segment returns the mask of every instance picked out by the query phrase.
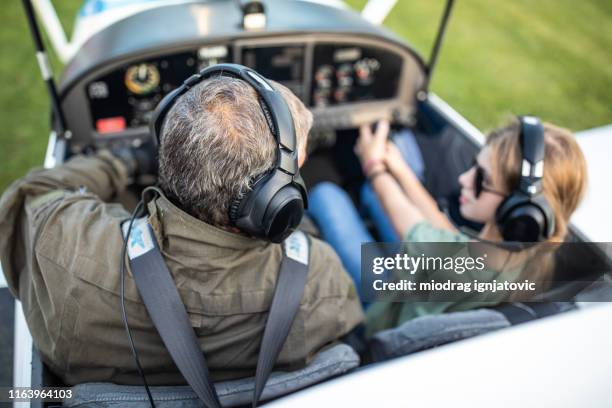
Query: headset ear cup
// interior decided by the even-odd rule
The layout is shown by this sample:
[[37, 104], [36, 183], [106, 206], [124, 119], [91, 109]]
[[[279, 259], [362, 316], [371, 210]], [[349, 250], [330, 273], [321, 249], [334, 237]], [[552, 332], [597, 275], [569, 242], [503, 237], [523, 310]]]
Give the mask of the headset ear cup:
[[244, 232], [257, 237], [264, 238], [276, 243], [281, 242], [297, 228], [303, 216], [304, 210], [304, 194], [300, 185], [293, 183], [291, 176], [281, 171], [275, 170], [258, 179], [252, 187], [251, 191], [240, 200], [235, 200], [230, 207], [230, 217], [234, 217], [234, 224]]
[[542, 194], [532, 199], [533, 204], [538, 206], [544, 217], [546, 225], [544, 227], [542, 231], [542, 235], [543, 239], [547, 239], [551, 237], [554, 233], [555, 229], [555, 217], [554, 212], [550, 206], [545, 196]]
[[249, 197], [256, 196], [261, 188], [265, 183], [265, 182], [270, 176], [272, 172], [271, 171], [267, 171], [252, 178], [250, 183], [251, 191], [246, 192], [242, 192], [234, 199], [230, 205], [228, 213], [229, 217], [231, 223], [235, 224], [237, 220], [243, 216], [245, 211], [246, 207], [250, 207], [247, 202], [249, 199]]
[[505, 224], [504, 236], [505, 240], [515, 242], [538, 242], [542, 240], [542, 236], [545, 225], [544, 215], [539, 208], [530, 203], [525, 203], [524, 205], [520, 205], [512, 210]]
[[516, 198], [514, 194], [511, 194], [506, 197], [500, 204], [497, 209], [495, 214], [496, 222], [498, 229], [505, 241], [504, 233], [506, 221], [508, 217], [509, 212], [516, 202]]
[[299, 173], [294, 177], [293, 181], [293, 185], [297, 188], [300, 193], [302, 197], [304, 208], [304, 209], [308, 209], [308, 197], [307, 188], [303, 179]]
[[496, 220], [498, 228], [502, 236], [505, 241], [520, 242], [538, 242], [548, 238], [548, 217], [545, 211], [538, 202], [532, 201], [529, 197], [522, 194], [512, 194], [501, 203], [496, 213]]
[[304, 201], [301, 192], [292, 185], [287, 185], [278, 191], [270, 202], [265, 214], [263, 224], [266, 235], [270, 241], [277, 243], [281, 242], [291, 234], [299, 225], [302, 219], [304, 212]]

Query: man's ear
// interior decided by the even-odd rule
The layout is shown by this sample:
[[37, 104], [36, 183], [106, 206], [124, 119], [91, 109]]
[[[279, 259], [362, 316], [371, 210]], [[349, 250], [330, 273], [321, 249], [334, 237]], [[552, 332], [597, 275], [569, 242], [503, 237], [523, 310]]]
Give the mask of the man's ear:
[[305, 162], [307, 157], [307, 154], [306, 147], [304, 146], [298, 150], [298, 167], [300, 167], [301, 168]]

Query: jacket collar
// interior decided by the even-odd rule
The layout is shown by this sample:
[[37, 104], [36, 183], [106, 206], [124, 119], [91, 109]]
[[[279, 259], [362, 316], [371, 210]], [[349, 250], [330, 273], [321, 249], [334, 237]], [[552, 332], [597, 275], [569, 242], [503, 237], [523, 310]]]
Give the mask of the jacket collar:
[[222, 248], [241, 249], [261, 247], [272, 244], [264, 240], [253, 238], [224, 230], [211, 225], [192, 216], [173, 204], [158, 187], [148, 187], [142, 192], [142, 197], [147, 206], [149, 213], [149, 220], [159, 242], [178, 241], [187, 241], [193, 243], [187, 247], [194, 247], [193, 242]]

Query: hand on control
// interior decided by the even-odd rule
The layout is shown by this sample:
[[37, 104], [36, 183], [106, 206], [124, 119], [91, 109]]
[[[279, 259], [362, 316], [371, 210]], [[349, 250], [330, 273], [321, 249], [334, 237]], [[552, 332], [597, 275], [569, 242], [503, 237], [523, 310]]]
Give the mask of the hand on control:
[[373, 174], [386, 170], [386, 165], [384, 161], [386, 154], [388, 133], [389, 135], [390, 123], [386, 120], [382, 120], [377, 123], [376, 131], [373, 133], [369, 124], [360, 126], [360, 134], [355, 146], [354, 150], [360, 161], [364, 174], [368, 177]]
[[137, 174], [138, 168], [138, 164], [135, 158], [134, 153], [131, 147], [123, 146], [121, 147], [114, 147], [111, 149], [111, 153], [124, 164], [130, 179], [134, 179]]
[[385, 155], [384, 158], [384, 162], [391, 173], [396, 174], [407, 170], [410, 171], [409, 165], [408, 167], [399, 149], [392, 141], [388, 141], [386, 145]]
[[135, 178], [138, 176], [146, 174], [154, 174], [155, 170], [155, 166], [154, 159], [148, 150], [144, 150], [143, 148], [137, 148], [129, 146], [125, 146], [123, 147], [117, 147], [112, 149], [111, 151], [115, 157], [116, 157], [124, 163], [128, 172], [128, 177]]

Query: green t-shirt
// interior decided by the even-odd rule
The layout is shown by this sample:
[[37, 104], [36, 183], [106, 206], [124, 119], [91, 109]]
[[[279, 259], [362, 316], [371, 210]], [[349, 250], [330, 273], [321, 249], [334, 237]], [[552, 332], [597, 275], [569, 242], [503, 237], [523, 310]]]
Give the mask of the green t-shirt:
[[[504, 300], [497, 295], [487, 292], [479, 292], [473, 291], [468, 293], [459, 293], [451, 300], [436, 300], [436, 292], [424, 301], [418, 301], [376, 302], [370, 305], [366, 313], [366, 328], [369, 336], [379, 331], [397, 326], [407, 321], [420, 316], [466, 310], [495, 305]], [[428, 221], [422, 221], [412, 227], [404, 237], [405, 247], [412, 247], [413, 251], [418, 251], [418, 243], [452, 242], [465, 243], [471, 240], [467, 235], [435, 227]], [[521, 265], [513, 268], [502, 268], [502, 270], [495, 270], [489, 267], [484, 271], [480, 271], [477, 276], [467, 272], [461, 276], [461, 281], [470, 281], [476, 278], [480, 281], [492, 281], [500, 278], [502, 274], [505, 281], [515, 281], [520, 278], [523, 267]], [[444, 272], [434, 271], [422, 275], [423, 280], [436, 279], [436, 274]], [[445, 273], [444, 278], [452, 277], [453, 274]], [[412, 251], [407, 248], [408, 253]], [[463, 249], [467, 251], [467, 247]]]

